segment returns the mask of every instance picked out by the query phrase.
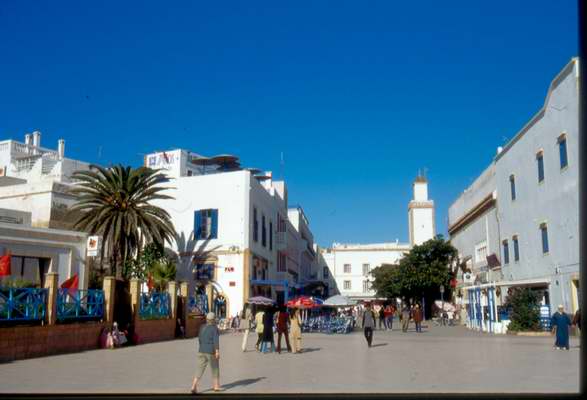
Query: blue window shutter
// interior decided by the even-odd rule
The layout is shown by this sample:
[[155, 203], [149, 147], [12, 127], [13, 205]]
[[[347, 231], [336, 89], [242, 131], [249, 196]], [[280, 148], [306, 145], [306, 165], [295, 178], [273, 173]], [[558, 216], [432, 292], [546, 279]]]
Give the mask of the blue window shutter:
[[216, 239], [218, 236], [218, 209], [214, 209], [212, 210], [211, 211], [212, 223], [210, 239]]
[[194, 218], [194, 231], [195, 239], [197, 240], [201, 239], [201, 225], [202, 215], [201, 210], [197, 210], [199, 211], [195, 211]]

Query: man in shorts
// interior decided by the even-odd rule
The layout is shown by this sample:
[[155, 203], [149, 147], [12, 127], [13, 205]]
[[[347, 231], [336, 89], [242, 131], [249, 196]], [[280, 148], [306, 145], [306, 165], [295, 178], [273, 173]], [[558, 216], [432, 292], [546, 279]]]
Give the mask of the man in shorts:
[[206, 324], [201, 327], [198, 335], [199, 347], [199, 351], [197, 359], [197, 367], [191, 390], [192, 395], [197, 393], [197, 383], [201, 378], [208, 364], [210, 364], [213, 381], [213, 389], [215, 392], [222, 391], [219, 381], [219, 331], [215, 321], [215, 313], [208, 313], [206, 316]]

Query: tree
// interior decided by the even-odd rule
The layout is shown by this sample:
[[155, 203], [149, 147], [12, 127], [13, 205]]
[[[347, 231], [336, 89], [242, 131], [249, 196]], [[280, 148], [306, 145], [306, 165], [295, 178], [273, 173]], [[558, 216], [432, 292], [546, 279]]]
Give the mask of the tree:
[[389, 299], [401, 296], [401, 283], [399, 271], [399, 265], [383, 264], [381, 266], [374, 268], [371, 272], [372, 277], [373, 275], [374, 280], [371, 285], [371, 289], [375, 290], [377, 294], [377, 297], [384, 297]]
[[507, 297], [504, 306], [510, 310], [510, 322], [508, 326], [508, 331], [541, 331], [540, 320], [539, 302], [538, 295], [531, 288], [525, 288], [515, 287], [510, 289], [510, 292]]
[[392, 267], [383, 265], [373, 270], [372, 274], [375, 279], [372, 286], [377, 292], [377, 297], [401, 297], [415, 300], [424, 297], [426, 301], [426, 314], [430, 316], [431, 302], [439, 293], [439, 287], [443, 285], [448, 287], [452, 274], [449, 267], [457, 257], [458, 251], [442, 238], [442, 234], [438, 236], [420, 245], [415, 245], [410, 252], [405, 254], [397, 266]]
[[117, 279], [123, 279], [123, 267], [130, 258], [139, 254], [144, 244], [154, 242], [162, 245], [176, 236], [169, 214], [164, 209], [150, 204], [155, 199], [173, 199], [173, 197], [160, 193], [168, 189], [160, 185], [169, 181], [166, 175], [145, 167], [133, 168], [120, 165], [107, 169], [92, 164], [89, 171], [75, 171], [71, 178], [79, 182], [71, 191], [77, 198], [76, 204], [71, 208], [71, 212], [81, 212], [81, 216], [75, 221], [74, 228], [103, 236], [101, 253], [103, 258], [106, 249], [110, 257], [110, 273], [115, 272]]

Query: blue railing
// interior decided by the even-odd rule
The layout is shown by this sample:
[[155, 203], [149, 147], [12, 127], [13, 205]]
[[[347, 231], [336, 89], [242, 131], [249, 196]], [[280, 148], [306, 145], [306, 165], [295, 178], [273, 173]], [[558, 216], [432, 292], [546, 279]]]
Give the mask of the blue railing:
[[141, 293], [139, 309], [139, 316], [143, 319], [164, 319], [170, 317], [170, 297], [169, 293], [165, 292], [152, 291], [148, 293]]
[[188, 312], [193, 313], [199, 312], [205, 314], [209, 312], [208, 301], [208, 297], [204, 294], [200, 294], [189, 297], [188, 308]]
[[94, 289], [84, 290], [59, 289], [57, 295], [57, 321], [81, 319], [99, 319], [103, 318], [104, 310], [104, 291]]
[[47, 289], [29, 288], [0, 288], [0, 321], [40, 321], [44, 320], [46, 314], [47, 294]]

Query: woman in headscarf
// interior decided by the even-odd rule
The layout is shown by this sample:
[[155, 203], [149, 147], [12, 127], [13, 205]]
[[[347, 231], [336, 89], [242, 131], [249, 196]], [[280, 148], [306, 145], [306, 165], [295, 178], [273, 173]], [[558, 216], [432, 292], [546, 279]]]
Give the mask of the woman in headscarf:
[[269, 343], [271, 346], [271, 352], [275, 352], [274, 337], [274, 333], [273, 329], [274, 325], [274, 312], [273, 308], [269, 308], [265, 313], [263, 317], [263, 338], [261, 346], [261, 351], [265, 353], [266, 345]]

